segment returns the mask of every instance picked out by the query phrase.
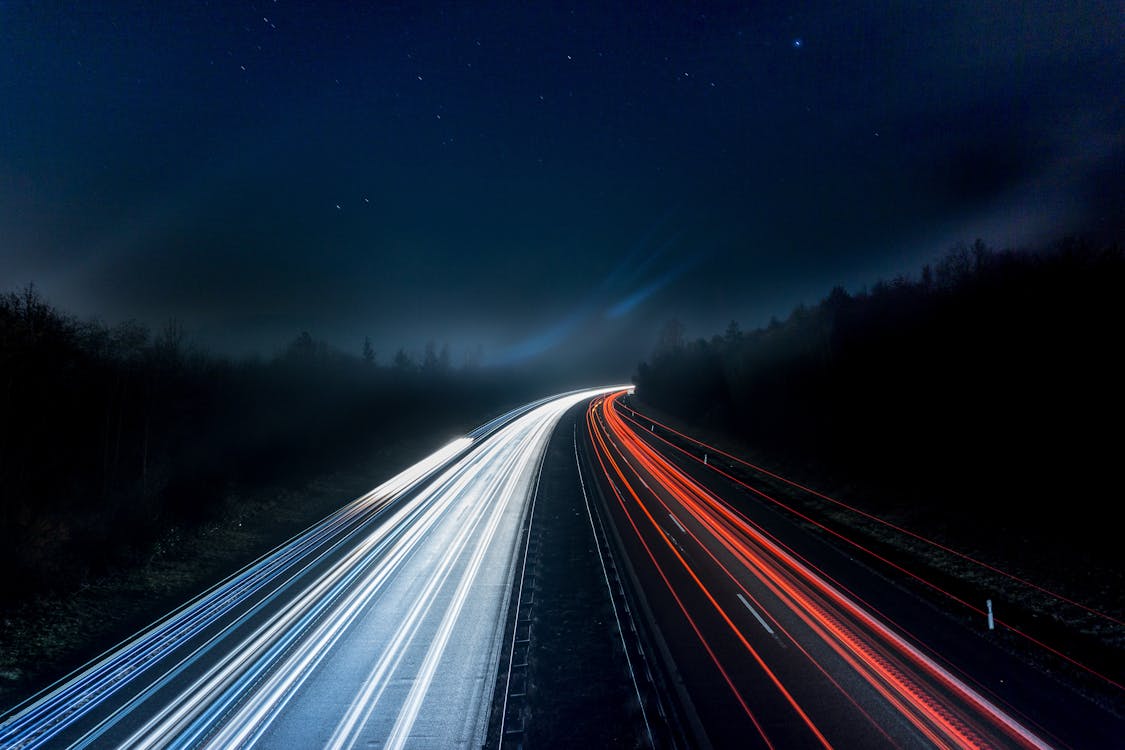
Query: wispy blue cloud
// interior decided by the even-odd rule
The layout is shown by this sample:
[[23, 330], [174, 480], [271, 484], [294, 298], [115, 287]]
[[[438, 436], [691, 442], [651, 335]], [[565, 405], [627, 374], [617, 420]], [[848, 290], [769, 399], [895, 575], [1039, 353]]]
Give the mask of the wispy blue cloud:
[[495, 359], [495, 363], [501, 365], [513, 365], [529, 360], [550, 350], [565, 341], [589, 315], [588, 309], [579, 309], [545, 330], [526, 338], [507, 348]]
[[[516, 364], [530, 360], [563, 344], [584, 324], [599, 314], [612, 296], [633, 285], [649, 271], [679, 240], [683, 233], [682, 229], [667, 237], [670, 222], [677, 213], [677, 207], [673, 207], [651, 226], [621, 261], [587, 296], [571, 313], [543, 330], [525, 338], [503, 350], [493, 361], [501, 365]], [[613, 307], [611, 312], [637, 296], [637, 301], [623, 309], [620, 314], [674, 280], [696, 262], [688, 261], [675, 268]]]
[[647, 299], [674, 282], [699, 263], [702, 259], [703, 255], [696, 255], [686, 259], [676, 266], [670, 269], [645, 285], [637, 289], [609, 308], [606, 313], [606, 317], [613, 319], [619, 318], [630, 312]]

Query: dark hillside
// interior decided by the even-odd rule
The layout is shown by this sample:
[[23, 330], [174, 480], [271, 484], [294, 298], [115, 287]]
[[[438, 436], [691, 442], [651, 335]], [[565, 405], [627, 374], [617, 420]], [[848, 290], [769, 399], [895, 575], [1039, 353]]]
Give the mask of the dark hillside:
[[360, 464], [374, 440], [436, 434], [444, 440], [539, 392], [515, 375], [449, 367], [448, 355], [429, 348], [420, 364], [402, 352], [392, 367], [378, 366], [368, 344], [360, 357], [337, 351], [303, 333], [272, 360], [235, 362], [191, 348], [181, 327], [172, 322], [156, 334], [133, 322], [114, 327], [78, 321], [54, 308], [31, 288], [0, 296], [0, 570], [0, 605], [36, 592], [66, 591], [114, 567], [147, 561], [154, 542], [172, 528], [188, 529], [216, 516], [231, 496], [259, 487], [296, 485], [315, 475]]
[[669, 324], [651, 361], [640, 365], [635, 378], [639, 398], [688, 422], [729, 433], [788, 467], [801, 466], [813, 476], [830, 477], [836, 486], [861, 486], [875, 509], [919, 503], [949, 525], [966, 524], [994, 531], [1017, 545], [1025, 533], [1120, 559], [1119, 532], [1106, 520], [1116, 493], [1119, 434], [1125, 413], [1125, 360], [1120, 356], [1125, 299], [1125, 255], [1119, 250], [1070, 239], [1041, 252], [990, 251], [981, 243], [954, 251], [914, 279], [899, 278], [853, 296], [839, 287], [814, 307], [798, 307], [786, 320], [745, 334], [733, 322], [724, 335], [688, 342], [675, 322]]

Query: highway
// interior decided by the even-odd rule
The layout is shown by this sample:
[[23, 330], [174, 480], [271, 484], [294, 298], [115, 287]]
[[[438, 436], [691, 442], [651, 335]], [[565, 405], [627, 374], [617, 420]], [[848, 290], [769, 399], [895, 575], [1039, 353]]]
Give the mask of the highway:
[[550, 436], [565, 410], [606, 390], [566, 393], [517, 409], [451, 444], [360, 498], [5, 715], [0, 728], [0, 746], [7, 748], [66, 747], [291, 747], [478, 748], [487, 730], [521, 526]]
[[665, 664], [687, 713], [696, 717], [692, 742], [700, 747], [947, 748], [1108, 748], [1125, 746], [1123, 722], [1014, 658], [837, 546], [810, 532], [811, 525], [780, 512], [763, 495], [745, 491], [697, 456], [686, 456], [659, 438], [656, 424], [622, 404], [622, 392], [592, 401], [586, 420], [586, 466], [616, 532], [618, 552], [628, 562], [640, 607], [649, 617]]
[[[513, 592], [524, 589], [524, 524], [545, 491], [542, 539], [564, 539], [569, 549], [537, 552], [544, 571], [556, 571], [535, 585], [540, 612], [569, 613], [570, 621], [535, 621], [529, 647], [541, 649], [528, 674], [544, 689], [524, 698], [531, 730], [499, 741], [504, 748], [536, 736], [538, 745], [567, 747], [567, 737], [599, 735], [579, 728], [589, 715], [546, 717], [551, 705], [586, 706], [597, 693], [582, 684], [618, 681], [621, 704], [588, 707], [632, 745], [657, 747], [822, 748], [1112, 748], [1125, 746], [1125, 723], [1072, 693], [857, 558], [851, 550], [776, 507], [778, 503], [666, 439], [672, 430], [623, 405], [627, 387], [575, 391], [534, 402], [496, 418], [367, 493], [49, 688], [5, 712], [0, 728], [0, 748], [152, 748], [478, 748], [486, 745], [512, 682], [505, 638]], [[584, 579], [576, 549], [592, 556]]]

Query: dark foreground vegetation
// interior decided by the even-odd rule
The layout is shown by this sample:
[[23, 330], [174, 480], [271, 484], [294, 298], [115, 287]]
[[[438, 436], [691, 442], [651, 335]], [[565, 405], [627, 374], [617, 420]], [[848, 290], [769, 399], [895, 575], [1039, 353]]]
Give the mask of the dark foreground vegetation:
[[[400, 352], [392, 367], [378, 366], [368, 344], [357, 357], [335, 350], [303, 333], [273, 359], [236, 362], [190, 347], [181, 327], [172, 322], [156, 334], [133, 322], [110, 327], [97, 322], [82, 322], [55, 309], [30, 288], [0, 296], [0, 571], [0, 607], [25, 599], [32, 593], [71, 591], [110, 570], [145, 563], [170, 529], [189, 530], [217, 518], [232, 497], [265, 486], [295, 486], [315, 475], [359, 462], [378, 438], [389, 442], [432, 433], [442, 441], [531, 396], [531, 388], [514, 376], [450, 366], [447, 355], [430, 347], [421, 363]], [[372, 486], [387, 477], [372, 477]]]
[[1068, 558], [1075, 574], [1093, 556], [1113, 566], [1122, 561], [1119, 526], [1109, 521], [1118, 497], [1120, 433], [1125, 416], [1125, 359], [1120, 355], [1125, 294], [1125, 257], [1120, 249], [1069, 239], [1040, 252], [991, 251], [980, 242], [954, 251], [915, 278], [898, 278], [853, 295], [838, 287], [815, 307], [798, 307], [786, 320], [746, 333], [733, 322], [724, 335], [687, 342], [678, 323], [668, 323], [651, 361], [641, 364], [635, 377], [638, 398], [687, 422], [731, 435], [787, 469], [822, 483], [821, 489], [860, 487], [874, 511], [913, 506], [946, 527], [972, 528], [991, 536], [992, 551], [1001, 556], [1033, 539], [1076, 552]]

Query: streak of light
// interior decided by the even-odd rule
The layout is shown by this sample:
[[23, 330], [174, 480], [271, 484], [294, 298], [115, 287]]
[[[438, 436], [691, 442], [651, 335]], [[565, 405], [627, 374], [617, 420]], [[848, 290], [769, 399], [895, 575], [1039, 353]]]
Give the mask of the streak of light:
[[[828, 496], [693, 438], [630, 408], [632, 417], [622, 417], [640, 428], [645, 424], [659, 426], [665, 431], [703, 448], [710, 454], [720, 455], [732, 461], [898, 532], [1058, 600], [1115, 623], [1125, 625], [1120, 619], [966, 554]], [[987, 615], [985, 609], [968, 601], [898, 563], [890, 560], [844, 534], [724, 470], [713, 462], [709, 462], [673, 443], [650, 429], [649, 434], [686, 457], [746, 489], [761, 498], [790, 512], [880, 562], [895, 569], [934, 591], [981, 616]], [[995, 618], [995, 622], [1021, 638], [1120, 690], [1125, 690], [1125, 686], [1112, 678], [1001, 618]]]
[[[0, 742], [15, 748], [29, 747], [46, 741], [106, 700], [148, 666], [189, 642], [229, 613], [293, 574], [298, 564], [307, 564], [305, 558], [309, 552], [378, 515], [400, 494], [422, 482], [438, 468], [466, 449], [473, 442], [468, 437], [453, 441], [273, 550], [134, 637], [109, 650], [90, 665], [61, 681], [32, 703], [28, 701], [17, 707], [13, 714], [0, 728]], [[253, 615], [268, 602], [263, 601], [246, 615]]]
[[[628, 665], [628, 669], [636, 698], [641, 711], [643, 721], [645, 725], [647, 739], [650, 747], [656, 747], [653, 734], [634, 668], [625, 639], [625, 630], [619, 615], [617, 605], [614, 601], [613, 592], [605, 562], [600, 548], [597, 552], [599, 562], [614, 618], [620, 644]], [[596, 546], [600, 546], [598, 540], [598, 533], [594, 520], [594, 514], [582, 475], [581, 463], [578, 458], [577, 443], [577, 425], [574, 427], [574, 456], [585, 507], [593, 538]]]
[[[771, 628], [750, 603], [751, 599], [808, 660], [818, 662], [798, 640], [813, 638], [867, 685], [870, 692], [850, 697], [855, 708], [877, 696], [909, 723], [921, 737], [940, 747], [982, 748], [995, 744], [1045, 748], [1049, 745], [1014, 718], [919, 649], [866, 606], [734, 509], [683, 473], [641, 437], [649, 423], [631, 428], [617, 410], [618, 393], [594, 403], [588, 412], [587, 423], [601, 468], [622, 512], [659, 576], [711, 657], [731, 691], [758, 728], [765, 744], [771, 744], [731, 674], [745, 674], [745, 665], [722, 663], [708, 641], [723, 634], [733, 638], [810, 732], [810, 741], [830, 748], [831, 741], [786, 685], [783, 676], [751, 642], [716, 592], [717, 583], [726, 579], [741, 589], [738, 598], [764, 627]], [[657, 520], [668, 515], [687, 531], [678, 544], [669, 538]], [[688, 610], [689, 590], [679, 590], [673, 581], [686, 580], [707, 605]], [[782, 627], [779, 618], [783, 615], [802, 627]], [[871, 715], [861, 708], [864, 717], [888, 736]], [[841, 681], [831, 680], [834, 689], [848, 694]], [[825, 665], [814, 664], [822, 674], [829, 675]], [[683, 544], [703, 554], [688, 554]]]
[[[318, 677], [361, 628], [365, 639], [377, 646], [356, 684], [339, 688], [352, 699], [324, 718], [332, 730], [331, 748], [353, 747], [377, 735], [388, 748], [407, 744], [435, 684], [453, 685], [462, 704], [438, 707], [460, 717], [476, 712], [479, 732], [486, 725], [490, 692], [448, 666], [454, 652], [475, 675], [496, 668], [499, 635], [474, 640], [458, 636], [463, 622], [486, 622], [498, 634], [507, 600], [503, 593], [533, 477], [557, 421], [571, 405], [618, 388], [575, 391], [526, 405], [483, 425], [349, 504], [160, 621], [20, 706], [0, 727], [0, 745], [6, 748], [37, 748], [64, 737], [73, 748], [115, 743], [133, 748], [244, 747], [270, 741], [270, 732], [315, 691]], [[399, 607], [388, 615], [384, 601]]]

